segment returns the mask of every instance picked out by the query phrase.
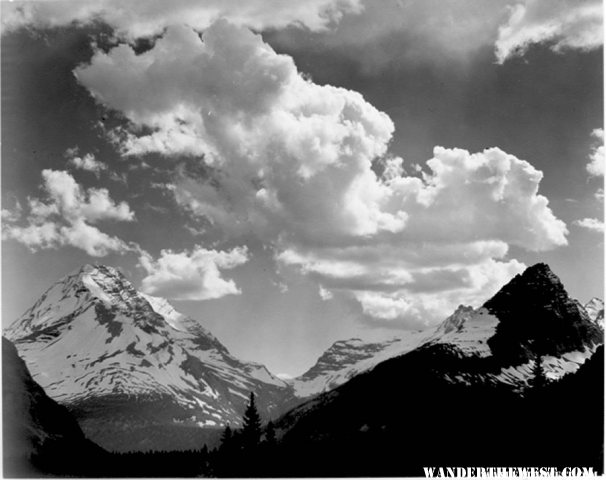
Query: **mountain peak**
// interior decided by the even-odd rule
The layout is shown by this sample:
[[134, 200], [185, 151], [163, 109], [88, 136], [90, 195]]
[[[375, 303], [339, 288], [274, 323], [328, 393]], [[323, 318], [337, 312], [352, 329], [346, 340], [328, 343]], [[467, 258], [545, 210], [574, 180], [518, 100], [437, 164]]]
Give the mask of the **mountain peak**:
[[525, 272], [537, 272], [552, 273], [552, 271], [548, 264], [543, 262], [539, 262], [527, 268]]
[[569, 296], [560, 280], [545, 263], [539, 263], [528, 268], [521, 274], [517, 275], [496, 294], [484, 304], [484, 308], [499, 319], [496, 335], [488, 341], [491, 348], [509, 356], [514, 360], [529, 357], [534, 349], [534, 354], [556, 355], [573, 350], [583, 350], [587, 347], [601, 343], [601, 333], [580, 303]]
[[87, 263], [77, 268], [70, 273], [64, 278], [75, 277], [73, 276], [79, 277], [85, 275], [97, 275], [116, 276], [123, 277], [123, 274], [116, 268], [107, 265], [96, 263]]
[[[260, 409], [267, 415], [273, 413], [280, 398], [292, 395], [292, 388], [272, 375], [262, 365], [237, 359], [196, 320], [179, 312], [165, 299], [139, 293], [119, 270], [108, 266], [87, 264], [52, 285], [29, 310], [6, 330], [6, 337], [13, 342], [27, 363], [33, 376], [52, 398], [87, 417], [87, 434], [108, 448], [124, 448], [119, 435], [115, 435], [115, 422], [106, 420], [116, 415], [128, 415], [131, 432], [144, 443], [149, 441], [149, 424], [172, 432], [179, 427], [215, 429], [225, 423], [237, 423], [251, 391], [258, 395]], [[190, 448], [194, 438], [188, 434], [183, 444]], [[112, 408], [99, 409], [107, 401]]]
[[523, 305], [526, 303], [539, 307], [544, 307], [548, 305], [554, 306], [562, 304], [567, 304], [571, 301], [563, 285], [557, 275], [555, 275], [548, 265], [544, 263], [539, 263], [527, 268], [522, 274], [518, 274], [496, 294], [484, 304], [484, 307], [491, 311], [518, 306], [526, 308], [531, 305]]
[[537, 263], [527, 268], [520, 276], [527, 281], [534, 279], [539, 280], [550, 283], [561, 285], [561, 282], [559, 278], [551, 269], [548, 264], [544, 263]]
[[140, 311], [143, 316], [153, 310], [120, 271], [112, 267], [102, 265], [86, 264], [73, 271], [56, 282], [47, 290], [41, 296], [36, 303], [6, 329], [6, 334], [10, 340], [34, 334], [56, 334], [78, 317], [89, 311], [95, 311], [99, 309], [113, 309], [117, 312], [125, 312]]
[[102, 301], [109, 306], [139, 307], [142, 299], [130, 281], [116, 268], [104, 265], [97, 265], [87, 264], [82, 267], [77, 275], [78, 280], [90, 293], [94, 297]]
[[[119, 269], [109, 266], [101, 264], [86, 264], [75, 271], [75, 276], [81, 280], [88, 277], [93, 278], [98, 281], [117, 281], [130, 283]], [[69, 278], [71, 274], [66, 277]]]

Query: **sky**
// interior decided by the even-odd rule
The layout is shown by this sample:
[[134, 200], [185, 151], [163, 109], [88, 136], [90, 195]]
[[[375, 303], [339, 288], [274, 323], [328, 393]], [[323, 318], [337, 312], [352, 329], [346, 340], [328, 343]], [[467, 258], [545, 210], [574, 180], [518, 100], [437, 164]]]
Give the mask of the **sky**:
[[572, 296], [584, 303], [604, 292], [603, 6], [600, 1], [544, 0], [365, 0], [250, 1], [71, 0], [0, 2], [2, 10], [2, 320], [5, 327], [23, 313], [54, 282], [87, 262], [116, 266], [142, 292], [167, 298], [178, 310], [199, 320], [238, 357], [263, 363], [274, 373], [297, 375], [308, 369], [332, 342], [353, 337], [376, 340], [439, 324], [461, 304], [478, 307], [515, 275], [536, 262], [548, 262]]

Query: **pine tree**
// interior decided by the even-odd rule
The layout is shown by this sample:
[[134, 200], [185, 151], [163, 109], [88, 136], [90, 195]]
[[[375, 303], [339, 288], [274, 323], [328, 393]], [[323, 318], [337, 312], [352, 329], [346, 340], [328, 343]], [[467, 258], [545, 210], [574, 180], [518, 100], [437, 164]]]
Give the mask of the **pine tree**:
[[273, 424], [270, 420], [266, 426], [265, 437], [265, 441], [268, 446], [275, 446], [277, 442], [275, 433], [275, 429]]
[[537, 389], [541, 388], [547, 384], [547, 380], [542, 364], [542, 359], [543, 359], [541, 355], [537, 355], [535, 359], [535, 363], [533, 371], [534, 376], [533, 381], [533, 388]]
[[246, 448], [254, 447], [259, 444], [261, 433], [261, 419], [255, 403], [255, 395], [251, 391], [249, 403], [244, 413], [243, 420], [242, 436], [245, 449]]
[[228, 423], [224, 430], [221, 437], [221, 447], [225, 446], [229, 444], [233, 437], [233, 433], [229, 425]]

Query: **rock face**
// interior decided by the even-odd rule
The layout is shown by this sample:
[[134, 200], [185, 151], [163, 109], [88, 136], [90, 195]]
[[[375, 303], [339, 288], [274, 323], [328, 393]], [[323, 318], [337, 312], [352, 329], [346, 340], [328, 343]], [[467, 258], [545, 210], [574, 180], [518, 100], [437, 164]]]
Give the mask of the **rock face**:
[[536, 264], [515, 277], [480, 308], [461, 307], [438, 328], [426, 347], [440, 347], [443, 353], [461, 362], [451, 360], [449, 365], [444, 367], [445, 378], [454, 382], [472, 383], [483, 382], [504, 384], [522, 391], [532, 384], [536, 360], [540, 360], [542, 369], [547, 378], [554, 380], [577, 370], [595, 351], [603, 342], [603, 335], [578, 301], [571, 299], [557, 276], [544, 264]]
[[87, 435], [102, 446], [110, 450], [198, 448], [218, 433], [217, 429], [227, 424], [238, 425], [251, 390], [256, 393], [260, 409], [267, 417], [288, 397], [292, 397], [292, 387], [270, 373], [263, 365], [238, 360], [211, 334], [192, 319], [178, 313], [166, 300], [138, 293], [120, 272], [110, 267], [88, 265], [56, 283], [20, 318], [6, 330], [6, 336], [14, 343], [35, 378], [53, 399], [66, 406], [76, 417]]
[[603, 342], [603, 336], [580, 303], [570, 298], [559, 279], [546, 264], [536, 264], [515, 277], [483, 306], [499, 319], [496, 335], [490, 339], [489, 344], [492, 351], [504, 359], [513, 363], [526, 360], [536, 355], [560, 356], [570, 351], [581, 351]]
[[589, 316], [591, 320], [595, 322], [603, 331], [604, 329], [604, 304], [603, 300], [594, 297], [585, 305], [585, 309]]
[[25, 477], [38, 476], [42, 474], [67, 475], [95, 475], [94, 464], [99, 465], [105, 454], [103, 450], [87, 440], [75, 419], [69, 414], [68, 410], [47, 396], [44, 391], [32, 378], [24, 362], [19, 357], [13, 344], [3, 337], [2, 341], [3, 433], [3, 474], [7, 477]]

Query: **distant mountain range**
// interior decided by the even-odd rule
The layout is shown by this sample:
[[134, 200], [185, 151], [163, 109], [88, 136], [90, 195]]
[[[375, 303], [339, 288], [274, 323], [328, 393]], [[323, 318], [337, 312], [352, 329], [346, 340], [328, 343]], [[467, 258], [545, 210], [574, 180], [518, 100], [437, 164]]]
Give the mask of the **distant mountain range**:
[[[167, 300], [138, 292], [118, 270], [107, 266], [87, 265], [52, 285], [31, 308], [5, 330], [5, 336], [13, 342], [33, 376], [51, 398], [72, 412], [87, 437], [108, 450], [186, 449], [215, 444], [224, 425], [238, 426], [250, 391], [256, 394], [260, 411], [265, 419], [280, 417], [281, 435], [286, 435], [304, 412], [314, 411], [354, 379], [366, 377], [389, 359], [416, 358], [415, 369], [430, 365], [442, 381], [463, 386], [497, 385], [522, 394], [532, 382], [535, 359], [539, 358], [547, 378], [554, 380], [579, 369], [603, 341], [603, 303], [595, 298], [585, 308], [570, 298], [559, 280], [544, 263], [526, 269], [479, 309], [461, 306], [437, 328], [411, 332], [385, 342], [365, 343], [358, 339], [336, 342], [321, 356], [316, 364], [300, 377], [285, 381], [273, 375], [262, 365], [237, 359], [199, 322], [176, 311]], [[400, 376], [394, 372], [393, 382], [400, 384]]]

